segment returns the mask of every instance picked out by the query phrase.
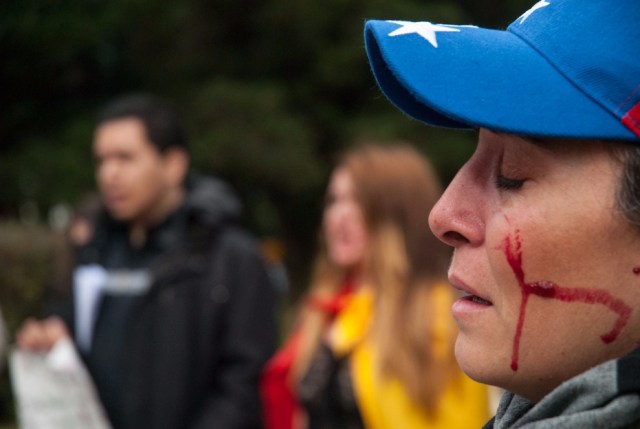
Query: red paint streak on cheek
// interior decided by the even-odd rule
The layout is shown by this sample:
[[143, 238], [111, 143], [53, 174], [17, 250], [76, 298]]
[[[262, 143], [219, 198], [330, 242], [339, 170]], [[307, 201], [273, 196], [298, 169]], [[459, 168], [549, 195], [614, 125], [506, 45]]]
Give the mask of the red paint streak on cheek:
[[[606, 344], [613, 342], [619, 335], [626, 325], [631, 313], [631, 307], [605, 290], [561, 287], [553, 282], [544, 280], [529, 283], [525, 283], [525, 275], [522, 264], [522, 243], [518, 230], [513, 237], [516, 243], [512, 244], [511, 237], [507, 236], [504, 241], [504, 250], [506, 258], [518, 282], [522, 296], [517, 325], [513, 343], [511, 369], [516, 372], [518, 369], [520, 342], [523, 330], [528, 300], [532, 294], [547, 299], [554, 299], [565, 302], [578, 302], [603, 305], [619, 316], [613, 327], [609, 332], [601, 335], [601, 340]], [[636, 268], [640, 274], [640, 267]]]

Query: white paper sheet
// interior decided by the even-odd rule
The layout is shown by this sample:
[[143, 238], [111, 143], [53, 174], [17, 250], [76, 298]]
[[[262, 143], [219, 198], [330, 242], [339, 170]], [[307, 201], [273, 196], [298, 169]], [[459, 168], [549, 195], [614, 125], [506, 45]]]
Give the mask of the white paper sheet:
[[16, 403], [19, 426], [22, 429], [109, 429], [110, 427], [96, 393], [94, 385], [75, 348], [69, 339], [64, 339], [57, 342], [51, 351], [45, 354], [32, 353], [15, 349], [11, 351], [9, 360], [11, 377]]

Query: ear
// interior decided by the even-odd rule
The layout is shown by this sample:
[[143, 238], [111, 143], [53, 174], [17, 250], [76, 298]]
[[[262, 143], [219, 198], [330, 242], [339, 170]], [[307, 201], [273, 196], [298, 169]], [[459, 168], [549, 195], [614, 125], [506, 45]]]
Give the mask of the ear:
[[182, 187], [189, 167], [189, 156], [185, 150], [178, 148], [170, 148], [163, 154], [165, 171], [164, 173], [170, 186]]

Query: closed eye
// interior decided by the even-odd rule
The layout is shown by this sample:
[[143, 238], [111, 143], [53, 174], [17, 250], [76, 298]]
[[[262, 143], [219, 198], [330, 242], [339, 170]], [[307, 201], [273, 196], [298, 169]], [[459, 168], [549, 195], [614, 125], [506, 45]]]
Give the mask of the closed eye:
[[511, 190], [518, 189], [522, 187], [525, 181], [524, 179], [518, 179], [510, 178], [506, 177], [500, 174], [496, 178], [496, 184], [497, 188], [505, 190]]

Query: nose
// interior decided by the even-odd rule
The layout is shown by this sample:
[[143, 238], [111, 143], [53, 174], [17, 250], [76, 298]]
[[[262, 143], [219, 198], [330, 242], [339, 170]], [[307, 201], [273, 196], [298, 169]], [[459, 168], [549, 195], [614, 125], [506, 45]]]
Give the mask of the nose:
[[484, 234], [483, 207], [482, 203], [483, 193], [483, 187], [479, 177], [473, 173], [473, 158], [461, 168], [433, 208], [429, 216], [429, 226], [433, 233], [446, 244], [455, 248], [468, 244], [474, 246], [482, 245]]
[[102, 186], [107, 186], [113, 182], [118, 174], [118, 167], [116, 163], [108, 159], [106, 159], [101, 161], [99, 165], [96, 168], [96, 174], [98, 183]]

